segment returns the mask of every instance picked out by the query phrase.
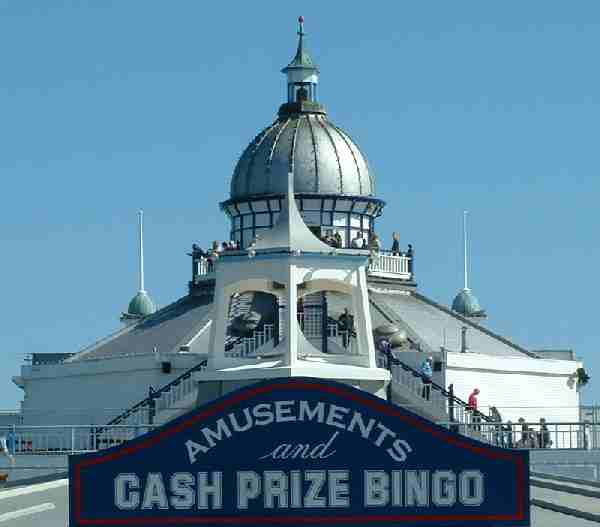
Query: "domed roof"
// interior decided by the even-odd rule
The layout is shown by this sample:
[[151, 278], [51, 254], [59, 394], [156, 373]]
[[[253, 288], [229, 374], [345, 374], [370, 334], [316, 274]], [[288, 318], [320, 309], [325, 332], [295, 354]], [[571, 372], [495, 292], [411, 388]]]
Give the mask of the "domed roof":
[[152, 314], [156, 311], [156, 307], [150, 297], [146, 291], [141, 290], [137, 293], [129, 303], [127, 315], [142, 317]]
[[451, 309], [466, 317], [485, 317], [485, 312], [481, 307], [477, 299], [473, 294], [470, 289], [464, 288], [455, 296]]
[[254, 196], [286, 193], [288, 173], [294, 173], [294, 193], [299, 194], [337, 194], [359, 196], [373, 196], [375, 191], [375, 178], [364, 155], [348, 135], [329, 120], [325, 114], [320, 112], [292, 112], [281, 114], [277, 121], [262, 131], [247, 147], [236, 165], [231, 184], [231, 200]]

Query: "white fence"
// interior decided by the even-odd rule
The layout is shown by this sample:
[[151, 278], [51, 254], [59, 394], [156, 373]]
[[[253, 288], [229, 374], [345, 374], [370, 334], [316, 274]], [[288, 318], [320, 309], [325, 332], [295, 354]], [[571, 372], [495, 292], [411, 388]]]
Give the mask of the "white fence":
[[251, 337], [243, 337], [233, 346], [232, 350], [225, 352], [226, 357], [246, 357], [255, 355], [257, 351], [272, 340], [274, 336], [274, 324], [264, 324], [262, 330], [255, 330]]
[[372, 257], [372, 259], [368, 269], [369, 274], [386, 277], [386, 276], [406, 279], [410, 279], [412, 274], [409, 269], [409, 264], [411, 260], [411, 257], [405, 256], [396, 256], [385, 254], [379, 254]]
[[106, 425], [102, 426], [80, 425], [24, 426], [0, 427], [0, 437], [5, 437], [10, 452], [15, 455], [28, 454], [43, 454], [72, 453], [94, 451], [118, 445], [154, 429], [154, 425], [145, 424], [136, 426], [128, 425]]

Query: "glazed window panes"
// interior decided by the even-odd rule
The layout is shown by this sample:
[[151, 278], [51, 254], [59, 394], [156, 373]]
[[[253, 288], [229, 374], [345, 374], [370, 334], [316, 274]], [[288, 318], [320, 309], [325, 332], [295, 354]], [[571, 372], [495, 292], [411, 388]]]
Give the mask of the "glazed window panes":
[[280, 209], [280, 207], [279, 200], [269, 200], [269, 204], [272, 211], [279, 211]]
[[352, 214], [350, 218], [350, 223], [351, 227], [355, 227], [360, 228], [361, 226], [361, 216], [357, 214]]
[[257, 213], [255, 216], [255, 225], [258, 227], [266, 227], [270, 226], [270, 214], [268, 213]]
[[333, 216], [333, 225], [338, 226], [346, 226], [348, 221], [348, 214], [340, 213], [334, 213]]
[[306, 224], [311, 225], [320, 225], [321, 223], [321, 214], [318, 212], [305, 211], [307, 212], [302, 212], [302, 216]]
[[231, 205], [226, 208], [231, 216], [236, 216], [238, 213], [234, 205]]
[[267, 202], [265, 201], [254, 201], [256, 202], [252, 202], [252, 207], [255, 213], [256, 212], [264, 212], [268, 211]]
[[353, 212], [362, 213], [360, 214], [364, 213], [366, 208], [367, 204], [366, 202], [356, 202], [353, 209]]
[[273, 225], [277, 222], [280, 214], [281, 213], [277, 212], [272, 214], [273, 218]]
[[303, 210], [310, 210], [317, 211], [321, 210], [321, 200], [315, 199], [304, 199], [303, 202]]
[[233, 220], [233, 228], [235, 229], [239, 229], [241, 225], [240, 217], [239, 216], [235, 216]]
[[299, 199], [294, 200], [296, 201], [296, 205], [298, 210], [301, 210], [301, 200]]
[[241, 214], [246, 214], [251, 212], [249, 207], [248, 203], [238, 203], [237, 205], [238, 209]]
[[323, 214], [322, 212], [322, 225], [332, 225], [332, 213], [328, 212], [324, 212]]
[[332, 210], [333, 208], [333, 200], [329, 199], [326, 199], [324, 202], [323, 206], [323, 210]]
[[335, 210], [338, 211], [348, 211], [351, 209], [352, 205], [352, 201], [348, 200], [337, 200]]

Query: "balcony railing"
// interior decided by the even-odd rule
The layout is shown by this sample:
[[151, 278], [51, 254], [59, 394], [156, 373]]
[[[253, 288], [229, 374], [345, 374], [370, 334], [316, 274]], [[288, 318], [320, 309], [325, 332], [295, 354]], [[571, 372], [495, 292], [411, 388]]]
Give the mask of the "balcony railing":
[[[372, 255], [368, 270], [369, 275], [385, 278], [394, 278], [404, 280], [410, 280], [413, 276], [413, 257], [406, 255], [393, 255], [389, 252], [383, 251], [376, 255]], [[212, 260], [202, 257], [194, 260], [194, 271], [193, 278], [195, 283], [205, 280], [214, 279], [214, 269], [215, 265]]]
[[413, 274], [412, 267], [412, 256], [402, 255], [394, 255], [385, 252], [381, 252], [377, 255], [373, 255], [368, 269], [369, 275], [387, 278], [397, 278], [405, 280], [411, 279]]

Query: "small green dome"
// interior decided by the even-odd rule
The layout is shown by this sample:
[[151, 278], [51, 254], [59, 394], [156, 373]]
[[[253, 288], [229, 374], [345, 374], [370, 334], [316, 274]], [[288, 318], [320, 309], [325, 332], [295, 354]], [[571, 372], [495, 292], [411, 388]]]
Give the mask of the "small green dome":
[[481, 307], [477, 299], [469, 289], [465, 288], [460, 291], [456, 296], [452, 304], [452, 310], [466, 317], [485, 317], [485, 312]]
[[142, 317], [152, 314], [156, 311], [156, 307], [150, 297], [146, 291], [139, 291], [130, 302], [128, 308], [127, 314], [130, 315]]

